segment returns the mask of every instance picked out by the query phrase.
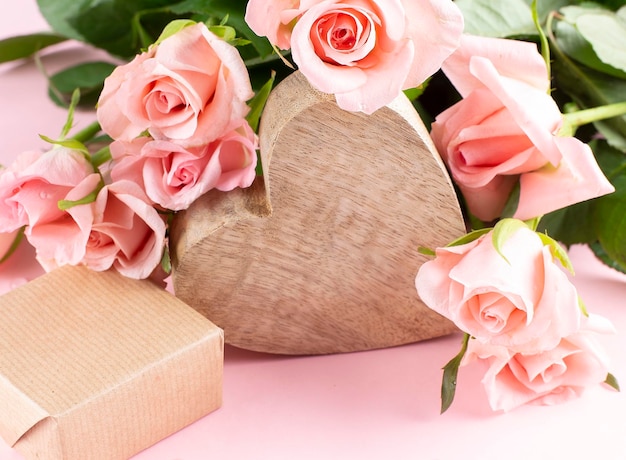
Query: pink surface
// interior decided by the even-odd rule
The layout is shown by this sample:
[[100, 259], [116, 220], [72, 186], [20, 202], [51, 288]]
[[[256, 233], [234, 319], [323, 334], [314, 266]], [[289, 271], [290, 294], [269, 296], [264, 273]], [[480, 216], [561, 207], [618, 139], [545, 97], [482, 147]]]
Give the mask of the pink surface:
[[[524, 407], [507, 414], [497, 414], [490, 411], [480, 383], [482, 369], [475, 366], [461, 369], [456, 402], [446, 414], [439, 415], [440, 368], [458, 351], [460, 335], [385, 350], [318, 357], [285, 357], [260, 354], [226, 347], [224, 403], [221, 409], [136, 456], [135, 460], [265, 459], [425, 459], [429, 460], [468, 459], [626, 459], [626, 393], [618, 393], [598, 387], [590, 389], [583, 398], [555, 407]], [[65, 113], [46, 99], [45, 81], [31, 61], [0, 66], [0, 114], [1, 120], [0, 163], [8, 163], [22, 150], [45, 147], [36, 134], [56, 135], [65, 121]], [[574, 280], [589, 310], [611, 318], [619, 332], [602, 339], [612, 359], [612, 371], [626, 386], [626, 277], [601, 266], [585, 248], [575, 247], [570, 253], [578, 273]], [[0, 16], [0, 38], [47, 29], [32, 0], [27, 0]], [[0, 283], [17, 284], [40, 273], [32, 263], [32, 254], [26, 249], [8, 266], [0, 269]], [[42, 59], [50, 73], [67, 63], [94, 59], [94, 52], [80, 47], [64, 45]], [[23, 460], [20, 456], [0, 440], [0, 460]], [[95, 118], [92, 113], [77, 116], [77, 127], [83, 127]]]

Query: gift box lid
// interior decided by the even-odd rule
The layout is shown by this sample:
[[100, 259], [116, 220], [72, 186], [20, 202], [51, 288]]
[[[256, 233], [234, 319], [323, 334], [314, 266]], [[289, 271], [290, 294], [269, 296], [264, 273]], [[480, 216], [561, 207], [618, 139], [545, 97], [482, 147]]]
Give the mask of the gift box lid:
[[[221, 386], [223, 359], [223, 331], [163, 289], [148, 281], [130, 280], [113, 271], [97, 273], [81, 267], [62, 267], [0, 297], [0, 435], [12, 447], [44, 422], [52, 422], [50, 438], [44, 442], [52, 446], [67, 444], [69, 439], [81, 441], [84, 450], [90, 441], [115, 444], [130, 429], [137, 431], [124, 447], [108, 446], [109, 454], [105, 458], [115, 458], [111, 451], [124, 455], [137, 452], [217, 408], [221, 403]], [[57, 447], [61, 452], [64, 459], [66, 446]], [[63, 434], [64, 427], [72, 433]]]

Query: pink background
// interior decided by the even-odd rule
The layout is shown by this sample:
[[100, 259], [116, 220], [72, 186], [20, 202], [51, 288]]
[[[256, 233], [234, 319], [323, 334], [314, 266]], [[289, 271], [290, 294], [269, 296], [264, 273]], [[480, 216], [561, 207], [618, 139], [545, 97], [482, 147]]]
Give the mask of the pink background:
[[[439, 389], [442, 366], [459, 351], [460, 336], [453, 336], [385, 350], [318, 357], [290, 357], [266, 355], [226, 347], [223, 408], [136, 456], [134, 460], [184, 460], [269, 458], [274, 459], [419, 459], [436, 460], [459, 459], [542, 459], [587, 458], [626, 459], [626, 393], [618, 393], [599, 387], [590, 389], [583, 398], [555, 407], [523, 407], [507, 414], [491, 413], [480, 383], [482, 370], [479, 366], [461, 368], [456, 402], [446, 414], [439, 415]], [[55, 138], [65, 121], [65, 112], [53, 106], [46, 97], [46, 82], [32, 61], [0, 65], [0, 163], [8, 164], [20, 151], [46, 146], [37, 136], [40, 132]], [[574, 281], [590, 311], [610, 317], [619, 332], [603, 339], [612, 359], [612, 372], [626, 385], [626, 277], [603, 267], [583, 247], [574, 247], [570, 253], [578, 273]], [[0, 38], [49, 29], [39, 14], [34, 0], [23, 0], [4, 7], [0, 22]], [[74, 44], [58, 46], [43, 58], [44, 67], [51, 73], [70, 63], [95, 59], [99, 53]], [[16, 285], [39, 274], [34, 265], [25, 263], [33, 254], [24, 252], [0, 268], [0, 290], [9, 285]], [[0, 460], [23, 460], [20, 456], [0, 440]], [[77, 127], [83, 127], [95, 118], [91, 112], [77, 116]]]

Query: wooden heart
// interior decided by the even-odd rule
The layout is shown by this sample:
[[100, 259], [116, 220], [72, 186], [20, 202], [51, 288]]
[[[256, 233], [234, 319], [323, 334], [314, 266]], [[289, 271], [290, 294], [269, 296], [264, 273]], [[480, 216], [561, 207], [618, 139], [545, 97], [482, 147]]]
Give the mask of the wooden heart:
[[260, 146], [264, 175], [249, 188], [225, 193], [212, 191], [176, 216], [172, 224], [171, 237], [174, 288], [176, 295], [224, 329], [226, 342], [245, 349], [284, 354], [318, 354], [382, 348], [440, 336], [455, 330], [452, 324], [422, 304], [413, 285], [416, 272], [426, 258], [417, 252], [418, 246], [434, 247], [443, 245], [466, 232], [453, 186], [422, 122], [410, 102], [404, 96], [369, 116], [340, 110], [333, 97], [314, 90], [299, 73], [294, 73], [275, 88], [267, 103], [260, 128]]

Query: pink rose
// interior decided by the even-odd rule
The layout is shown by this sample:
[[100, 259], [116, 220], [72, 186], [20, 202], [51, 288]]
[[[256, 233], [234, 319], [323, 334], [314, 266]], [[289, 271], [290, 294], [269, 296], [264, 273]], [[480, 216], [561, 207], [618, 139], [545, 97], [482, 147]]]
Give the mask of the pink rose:
[[249, 110], [245, 102], [253, 96], [246, 66], [235, 48], [222, 40], [208, 30], [203, 23], [187, 27], [152, 47], [129, 63], [119, 67], [107, 78], [99, 100], [97, 115], [103, 130], [115, 139], [129, 141], [147, 130], [155, 139], [175, 141], [185, 146], [206, 144], [238, 126]]
[[400, 94], [401, 90], [418, 86], [441, 67], [441, 63], [457, 48], [463, 27], [463, 19], [459, 9], [451, 0], [359, 0], [291, 1], [267, 2], [263, 0], [251, 0], [247, 6], [246, 21], [257, 34], [266, 36], [281, 49], [291, 47], [292, 56], [299, 69], [312, 85], [322, 92], [335, 94], [338, 105], [343, 109], [371, 113], [389, 103]]
[[576, 289], [555, 261], [548, 246], [544, 246], [538, 234], [524, 226], [511, 234], [501, 246], [502, 255], [497, 252], [494, 246], [491, 232], [467, 244], [436, 249], [436, 258], [423, 264], [416, 278], [416, 285], [419, 296], [426, 305], [452, 321], [463, 331], [480, 341], [502, 346], [514, 352], [533, 353], [556, 346], [562, 338], [578, 330], [581, 318]]
[[[49, 225], [39, 227], [30, 240], [37, 249], [38, 260], [47, 270], [65, 264], [83, 264], [96, 271], [102, 271], [113, 267], [125, 276], [138, 279], [147, 278], [159, 265], [163, 254], [166, 228], [163, 219], [153, 207], [147, 202], [147, 198], [138, 185], [130, 181], [120, 181], [103, 187], [99, 192], [95, 202], [68, 208], [65, 218]], [[86, 191], [93, 190], [100, 178], [95, 175], [83, 182], [66, 197], [73, 201], [84, 196]]]
[[27, 235], [32, 227], [51, 222], [63, 216], [63, 212], [57, 206], [58, 201], [64, 199], [67, 193], [86, 177], [94, 172], [92, 165], [81, 152], [61, 147], [56, 147], [44, 153], [33, 151], [24, 152], [7, 168], [0, 172], [0, 226], [0, 232], [12, 232], [23, 226], [28, 226]]
[[[590, 149], [577, 139], [556, 137], [562, 123], [562, 115], [548, 91], [550, 87], [546, 66], [535, 44], [521, 41], [469, 36], [462, 37], [460, 48], [444, 62], [442, 69], [463, 97], [461, 101], [439, 115], [432, 126], [431, 136], [465, 199], [470, 212], [483, 221], [490, 221], [500, 216], [506, 202], [516, 183], [520, 181], [521, 191], [515, 218], [529, 219], [566, 206], [611, 192], [613, 188], [601, 172]], [[550, 186], [540, 178], [550, 176]]]
[[[608, 357], [592, 335], [595, 331], [588, 324], [585, 329], [562, 339], [556, 346], [533, 354], [514, 353], [504, 348], [483, 344], [476, 340], [469, 341], [465, 364], [479, 358], [489, 362], [489, 367], [483, 379], [483, 383], [492, 409], [508, 411], [524, 404], [552, 405], [562, 403], [580, 396], [587, 387], [605, 382], [608, 372]], [[612, 327], [608, 321], [599, 317], [591, 317], [589, 322], [600, 322]], [[602, 333], [608, 328], [604, 324]]]
[[[47, 272], [57, 267], [65, 265], [77, 265], [82, 261], [87, 243], [89, 238], [91, 221], [88, 217], [77, 221], [70, 212], [63, 211], [59, 217], [49, 222], [33, 226], [27, 234], [28, 241], [36, 250], [36, 256], [38, 261]], [[97, 173], [93, 173], [85, 178], [60, 199], [79, 200], [91, 194], [101, 186], [101, 176]], [[92, 204], [71, 207], [68, 211], [84, 210], [92, 208]]]
[[255, 177], [257, 137], [245, 121], [242, 126], [205, 146], [185, 148], [169, 141], [159, 141], [144, 137], [138, 138], [128, 143], [117, 141], [110, 146], [115, 163], [110, 175], [114, 181], [125, 180], [138, 181], [152, 201], [164, 208], [176, 211], [186, 209], [199, 197], [214, 188], [223, 191], [229, 191], [236, 187], [249, 187]]
[[286, 50], [291, 47], [291, 31], [293, 27], [292, 21], [301, 15], [300, 6], [301, 0], [249, 0], [247, 4], [245, 19], [250, 28], [260, 36], [266, 36], [270, 42], [281, 49]]

